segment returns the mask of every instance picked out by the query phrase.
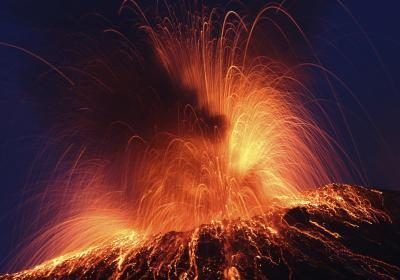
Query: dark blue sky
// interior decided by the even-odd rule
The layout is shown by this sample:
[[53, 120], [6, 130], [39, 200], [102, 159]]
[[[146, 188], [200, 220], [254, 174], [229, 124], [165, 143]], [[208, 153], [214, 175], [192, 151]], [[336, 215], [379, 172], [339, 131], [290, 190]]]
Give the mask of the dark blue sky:
[[[351, 15], [336, 1], [286, 1], [285, 5], [303, 27], [310, 39], [316, 54], [325, 66], [338, 76], [351, 88], [353, 96], [347, 92], [336, 82], [334, 86], [346, 115], [347, 124], [353, 135], [358, 154], [342, 121], [340, 121], [336, 110], [332, 110], [332, 120], [337, 121], [343, 144], [348, 153], [366, 174], [368, 184], [385, 188], [400, 189], [400, 96], [400, 22], [398, 14], [400, 2], [395, 0], [387, 1], [381, 4], [375, 1], [347, 1], [345, 4]], [[40, 185], [41, 180], [45, 180], [56, 158], [57, 152], [52, 156], [51, 149], [47, 151], [48, 155], [41, 158], [40, 167], [32, 169], [33, 163], [46, 142], [49, 126], [34, 104], [38, 100], [31, 96], [42, 79], [40, 75], [48, 70], [44, 65], [31, 57], [17, 50], [0, 46], [0, 172], [1, 179], [0, 194], [0, 268], [8, 258], [22, 232], [19, 226], [21, 217], [17, 210], [22, 200], [26, 199], [26, 187]], [[49, 1], [4, 1], [0, 4], [0, 41], [17, 45], [40, 55], [55, 64], [63, 64], [68, 57], [62, 55], [63, 34], [71, 34], [80, 32], [79, 18], [89, 13], [99, 13], [118, 22], [117, 9], [121, 1], [110, 1], [106, 4], [95, 1]], [[330, 101], [329, 90], [326, 84], [319, 81], [320, 76], [316, 75], [315, 87], [320, 97]], [[305, 44], [293, 42], [293, 47], [301, 53]], [[262, 1], [254, 1], [253, 7], [258, 7]], [[55, 83], [63, 83], [60, 79]]]

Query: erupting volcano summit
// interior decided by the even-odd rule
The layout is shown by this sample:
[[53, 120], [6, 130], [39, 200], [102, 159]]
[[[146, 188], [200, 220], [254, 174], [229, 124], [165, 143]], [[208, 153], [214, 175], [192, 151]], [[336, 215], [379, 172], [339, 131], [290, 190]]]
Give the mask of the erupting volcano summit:
[[26, 271], [1, 277], [2, 280], [15, 279], [288, 279], [306, 279], [323, 277], [327, 279], [397, 279], [400, 275], [400, 219], [400, 194], [395, 192], [385, 192], [353, 186], [333, 184], [325, 186], [306, 194], [290, 208], [277, 208], [248, 220], [224, 220], [202, 225], [190, 231], [180, 232], [173, 231], [144, 239], [133, 234], [114, 241], [109, 244], [66, 255], [44, 263]]
[[[399, 194], [332, 182], [346, 182], [353, 174], [353, 163], [336, 140], [332, 122], [306, 83], [299, 79], [296, 70], [310, 66], [331, 74], [316, 62], [304, 63], [290, 67], [263, 52], [266, 45], [257, 41], [257, 35], [264, 30], [266, 20], [287, 40], [285, 28], [291, 28], [308, 44], [308, 39], [295, 19], [278, 4], [268, 4], [252, 19], [234, 11], [225, 12], [185, 2], [175, 5], [165, 4], [153, 14], [149, 11], [144, 12], [136, 2], [126, 0], [119, 9], [121, 16], [130, 14], [138, 40], [132, 41], [120, 30], [113, 28], [102, 29], [102, 36], [112, 38], [113, 52], [86, 58], [85, 67], [58, 67], [48, 64], [68, 85], [66, 97], [55, 114], [55, 142], [64, 149], [55, 169], [55, 177], [40, 197], [39, 230], [32, 235], [13, 264], [22, 272], [4, 275], [0, 279], [259, 279], [284, 278], [307, 279], [311, 277], [340, 278], [394, 279], [400, 277], [400, 249]], [[273, 17], [287, 23], [281, 25]]]

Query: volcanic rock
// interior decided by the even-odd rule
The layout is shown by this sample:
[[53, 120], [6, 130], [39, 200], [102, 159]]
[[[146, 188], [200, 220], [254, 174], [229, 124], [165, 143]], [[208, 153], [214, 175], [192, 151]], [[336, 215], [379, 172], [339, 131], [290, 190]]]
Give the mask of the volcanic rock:
[[272, 211], [248, 220], [219, 221], [204, 225], [187, 232], [170, 232], [149, 238], [138, 246], [129, 246], [129, 240], [119, 241], [106, 247], [98, 248], [53, 260], [28, 270], [0, 276], [1, 280], [12, 279], [286, 279], [400, 279], [400, 193], [393, 191], [383, 191], [347, 185], [330, 184], [308, 193], [301, 199], [289, 207], [276, 208]]

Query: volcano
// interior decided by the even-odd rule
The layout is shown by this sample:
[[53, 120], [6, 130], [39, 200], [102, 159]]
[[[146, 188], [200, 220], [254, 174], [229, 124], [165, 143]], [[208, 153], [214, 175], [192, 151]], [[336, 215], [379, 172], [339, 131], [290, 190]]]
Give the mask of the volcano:
[[[43, 103], [43, 109], [52, 121], [50, 136], [61, 153], [48, 184], [34, 191], [33, 206], [26, 215], [35, 217], [22, 226], [29, 228], [18, 255], [10, 261], [10, 271], [22, 271], [4, 275], [0, 279], [306, 279], [315, 278], [344, 279], [400, 279], [400, 193], [343, 184], [325, 184], [329, 182], [364, 182], [355, 164], [336, 137], [335, 121], [319, 102], [319, 98], [302, 78], [307, 67], [331, 75], [319, 60], [288, 65], [266, 50], [268, 46], [280, 46], [273, 36], [263, 45], [265, 31], [271, 28], [290, 41], [284, 31], [287, 25], [298, 34], [314, 54], [306, 35], [294, 18], [277, 3], [266, 4], [253, 18], [235, 11], [206, 7], [202, 5], [166, 4], [152, 13], [141, 9], [135, 1], [123, 1], [118, 13], [133, 13], [133, 38], [114, 27], [100, 31], [105, 42], [94, 47], [116, 55], [87, 54], [70, 69], [86, 69], [80, 73], [65, 73], [27, 50], [14, 46], [49, 66], [71, 85], [60, 93], [60, 102]], [[272, 15], [283, 17], [281, 22], [265, 25]]]
[[291, 207], [277, 208], [248, 220], [239, 219], [216, 221], [206, 224], [185, 232], [172, 231], [144, 238], [139, 242], [139, 237], [130, 236], [111, 243], [107, 246], [91, 248], [54, 259], [27, 270], [1, 276], [1, 280], [12, 279], [287, 279], [308, 279], [312, 278], [339, 279], [399, 279], [400, 272], [400, 192], [385, 191], [348, 185], [330, 184], [308, 192]]

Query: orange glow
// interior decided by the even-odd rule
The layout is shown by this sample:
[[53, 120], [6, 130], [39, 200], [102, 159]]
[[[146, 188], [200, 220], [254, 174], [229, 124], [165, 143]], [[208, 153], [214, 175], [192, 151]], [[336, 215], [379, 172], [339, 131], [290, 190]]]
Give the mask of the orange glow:
[[[246, 25], [236, 12], [227, 12], [222, 23], [217, 22], [215, 11], [207, 16], [188, 14], [184, 19], [172, 17], [156, 23], [154, 28], [146, 18], [144, 28], [149, 35], [157, 55], [171, 78], [176, 84], [196, 94], [201, 108], [186, 107], [179, 123], [179, 133], [161, 133], [153, 137], [152, 143], [146, 143], [146, 153], [140, 157], [140, 170], [131, 181], [138, 182], [131, 185], [138, 190], [139, 206], [137, 210], [136, 226], [151, 232], [164, 232], [170, 230], [188, 230], [202, 224], [221, 219], [248, 218], [263, 212], [273, 199], [294, 198], [303, 190], [339, 179], [340, 163], [329, 136], [320, 129], [302, 103], [306, 100], [312, 100], [294, 89], [287, 68], [277, 62], [262, 58], [249, 56], [253, 29], [261, 15], [270, 9], [265, 9], [250, 26]], [[211, 126], [204, 120], [197, 117], [197, 110], [204, 110], [221, 122]], [[270, 6], [271, 10], [278, 8]]]
[[[206, 233], [226, 246], [221, 249], [226, 260], [216, 267], [213, 275], [220, 271], [226, 279], [243, 279], [241, 273], [246, 272], [246, 267], [238, 266], [248, 263], [250, 272], [257, 273], [258, 267], [257, 260], [263, 261], [272, 267], [283, 266], [291, 272], [291, 264], [287, 258], [291, 255], [297, 260], [306, 259], [314, 254], [298, 247], [296, 240], [302, 244], [314, 244], [328, 256], [330, 260], [342, 262], [350, 261], [355, 264], [355, 272], [386, 279], [394, 279], [400, 271], [398, 267], [379, 260], [352, 251], [341, 243], [341, 232], [349, 230], [332, 223], [324, 226], [323, 221], [340, 221], [341, 225], [350, 228], [367, 223], [375, 223], [390, 222], [390, 217], [378, 207], [383, 202], [382, 194], [377, 191], [346, 185], [326, 185], [314, 191], [307, 192], [300, 196], [296, 204], [300, 206], [296, 208], [282, 208], [280, 204], [270, 206], [263, 215], [247, 220], [238, 219], [227, 221], [218, 221], [184, 232], [173, 232], [165, 235], [161, 234], [140, 242], [135, 234], [121, 236], [105, 244], [61, 256], [30, 269], [10, 275], [5, 275], [3, 279], [41, 279], [48, 277], [54, 279], [82, 277], [95, 278], [99, 275], [108, 275], [108, 279], [125, 279], [144, 275], [155, 278], [164, 278], [168, 275], [175, 279], [201, 279], [202, 268], [197, 255], [202, 234]], [[239, 235], [241, 244], [247, 248], [245, 257], [238, 248], [230, 247], [235, 240]], [[291, 210], [303, 213], [310, 217], [303, 220], [291, 220]], [[323, 217], [322, 222], [311, 219]], [[251, 261], [240, 262], [242, 257]], [[144, 257], [146, 264], [142, 263]]]
[[[26, 251], [34, 252], [25, 264], [29, 266], [58, 256], [67, 255], [45, 265], [52, 268], [67, 259], [78, 263], [83, 253], [89, 250], [92, 257], [100, 258], [92, 252], [120, 241], [120, 245], [112, 247], [121, 251], [115, 261], [122, 266], [126, 252], [142, 244], [145, 236], [172, 231], [189, 231], [205, 224], [240, 218], [245, 220], [293, 205], [320, 203], [332, 206], [326, 211], [335, 211], [341, 197], [335, 198], [333, 193], [326, 198], [314, 197], [310, 202], [301, 195], [314, 187], [341, 180], [342, 163], [336, 153], [335, 143], [313, 118], [304, 103], [313, 99], [294, 86], [298, 81], [283, 64], [264, 57], [252, 57], [251, 48], [255, 27], [263, 14], [282, 9], [277, 6], [270, 5], [260, 13], [251, 24], [245, 23], [243, 18], [234, 12], [227, 12], [222, 22], [217, 20], [215, 10], [206, 16], [195, 13], [187, 14], [186, 18], [168, 17], [152, 23], [138, 10], [145, 22], [142, 27], [147, 33], [157, 57], [176, 86], [195, 93], [199, 106], [195, 107], [188, 105], [181, 109], [179, 121], [172, 131], [159, 131], [149, 140], [139, 134], [133, 135], [127, 144], [123, 183], [118, 186], [110, 185], [103, 177], [103, 166], [99, 164], [85, 164], [78, 160], [71, 173], [71, 178], [65, 187], [67, 194], [55, 202], [63, 209], [61, 214], [38, 234]], [[358, 208], [344, 204], [350, 216], [370, 220], [366, 209]], [[282, 225], [271, 223], [266, 228], [272, 239], [279, 238]], [[315, 222], [315, 226], [336, 238], [337, 234]], [[233, 267], [226, 270], [226, 275], [235, 278], [238, 271]], [[200, 117], [200, 112], [206, 112], [214, 121], [210, 122]], [[122, 7], [129, 6], [128, 0]]]

